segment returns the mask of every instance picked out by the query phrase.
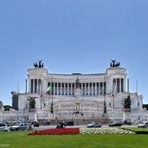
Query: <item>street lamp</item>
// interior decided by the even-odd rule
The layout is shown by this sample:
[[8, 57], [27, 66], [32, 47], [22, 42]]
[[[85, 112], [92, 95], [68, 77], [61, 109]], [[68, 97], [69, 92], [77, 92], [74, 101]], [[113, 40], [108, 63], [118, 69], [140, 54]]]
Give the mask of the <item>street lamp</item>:
[[104, 107], [103, 114], [105, 116], [107, 112], [106, 103], [105, 97], [106, 93], [105, 95], [106, 91], [105, 88], [106, 90], [105, 86], [106, 82], [105, 84], [105, 75], [104, 77], [104, 88], [103, 92], [104, 98], [104, 105], [103, 103]]
[[53, 106], [53, 95], [51, 101], [51, 106], [50, 111], [52, 115], [54, 113]]
[[[53, 114], [54, 113], [53, 106], [53, 92], [55, 91], [54, 89], [53, 91], [53, 86], [51, 86], [51, 91], [50, 89], [51, 100], [50, 113]], [[52, 79], [51, 85], [54, 83], [53, 82], [53, 76]], [[53, 84], [55, 85], [55, 83]], [[54, 88], [55, 89], [55, 87]]]

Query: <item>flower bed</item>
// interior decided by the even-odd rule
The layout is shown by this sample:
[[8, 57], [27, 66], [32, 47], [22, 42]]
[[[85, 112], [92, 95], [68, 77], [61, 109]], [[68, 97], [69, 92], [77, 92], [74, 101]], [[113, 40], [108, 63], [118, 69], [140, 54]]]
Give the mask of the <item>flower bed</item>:
[[135, 132], [123, 129], [117, 128], [80, 128], [80, 134], [135, 134]]
[[56, 128], [54, 129], [50, 129], [37, 131], [27, 134], [30, 135], [65, 135], [80, 134], [135, 134], [135, 132], [129, 130], [117, 128]]
[[37, 131], [27, 134], [30, 135], [64, 135], [62, 134], [66, 135], [79, 134], [80, 133], [80, 129], [78, 128], [57, 128], [53, 129], [50, 129]]

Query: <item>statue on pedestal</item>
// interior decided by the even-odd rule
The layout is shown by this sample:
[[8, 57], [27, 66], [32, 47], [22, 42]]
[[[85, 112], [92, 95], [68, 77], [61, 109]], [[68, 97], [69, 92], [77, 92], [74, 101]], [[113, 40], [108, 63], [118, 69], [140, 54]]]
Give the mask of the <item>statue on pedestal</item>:
[[77, 77], [75, 85], [76, 85], [76, 88], [80, 88], [80, 83], [78, 77]]
[[79, 80], [78, 76], [75, 83], [76, 88], [75, 91], [75, 95], [77, 98], [81, 95], [81, 91], [80, 86], [81, 85], [79, 81]]

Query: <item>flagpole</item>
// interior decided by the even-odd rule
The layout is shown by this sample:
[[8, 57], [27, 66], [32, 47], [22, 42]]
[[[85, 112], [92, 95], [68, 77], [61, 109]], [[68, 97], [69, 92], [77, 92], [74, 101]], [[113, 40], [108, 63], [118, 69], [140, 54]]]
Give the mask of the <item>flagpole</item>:
[[19, 93], [19, 81], [17, 81], [17, 93]]
[[136, 79], [136, 93], [138, 93], [138, 81]]

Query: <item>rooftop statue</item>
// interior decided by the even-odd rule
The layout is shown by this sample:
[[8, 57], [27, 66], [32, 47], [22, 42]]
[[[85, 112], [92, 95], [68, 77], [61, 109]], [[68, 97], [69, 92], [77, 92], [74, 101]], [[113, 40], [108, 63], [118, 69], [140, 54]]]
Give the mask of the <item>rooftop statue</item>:
[[36, 68], [43, 68], [44, 67], [44, 63], [43, 65], [42, 60], [39, 60], [38, 63], [36, 62], [32, 65]]
[[116, 62], [116, 60], [111, 60], [110, 65], [110, 67], [120, 67], [120, 62]]

